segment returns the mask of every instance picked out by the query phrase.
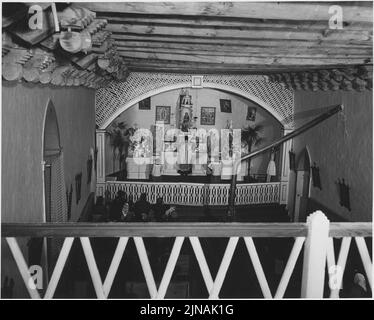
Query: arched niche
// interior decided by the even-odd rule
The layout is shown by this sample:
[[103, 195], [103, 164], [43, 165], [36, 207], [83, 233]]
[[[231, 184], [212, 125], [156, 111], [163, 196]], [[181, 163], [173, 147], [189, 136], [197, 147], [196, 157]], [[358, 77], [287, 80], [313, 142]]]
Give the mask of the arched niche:
[[[170, 85], [159, 88], [152, 90], [133, 99], [125, 103], [120, 105], [113, 114], [106, 119], [105, 122], [100, 125], [100, 130], [105, 130], [118, 116], [131, 107], [137, 103], [145, 99], [161, 93], [184, 88], [188, 88], [185, 83], [181, 83], [183, 84]], [[216, 89], [219, 90], [234, 94], [238, 96], [252, 101], [264, 109], [270, 114], [278, 121], [282, 128], [285, 128], [283, 121], [284, 119], [269, 105], [258, 97], [254, 95], [236, 88], [225, 85], [212, 83], [204, 83], [204, 88]]]
[[44, 125], [43, 146], [43, 156], [44, 158], [48, 157], [53, 156], [60, 153], [61, 149], [60, 136], [59, 129], [56, 112], [52, 101], [49, 101], [47, 106]]

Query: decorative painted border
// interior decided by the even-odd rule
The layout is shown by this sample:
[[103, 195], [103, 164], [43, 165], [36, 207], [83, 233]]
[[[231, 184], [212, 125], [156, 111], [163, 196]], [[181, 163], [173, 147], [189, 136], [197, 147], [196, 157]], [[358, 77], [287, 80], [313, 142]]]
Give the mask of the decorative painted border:
[[[96, 123], [100, 129], [104, 129], [118, 116], [124, 111], [138, 102], [150, 96], [171, 90], [194, 86], [193, 78], [197, 77], [189, 74], [157, 73], [147, 73], [135, 72], [130, 74], [125, 82], [112, 82], [108, 87], [97, 90], [96, 95]], [[224, 90], [238, 95], [251, 100], [258, 104], [270, 113], [286, 128], [292, 129], [294, 125], [293, 117], [294, 105], [294, 95], [292, 90], [283, 88], [280, 84], [269, 82], [266, 77], [259, 75], [219, 75], [209, 74], [207, 75], [202, 75], [202, 87]]]

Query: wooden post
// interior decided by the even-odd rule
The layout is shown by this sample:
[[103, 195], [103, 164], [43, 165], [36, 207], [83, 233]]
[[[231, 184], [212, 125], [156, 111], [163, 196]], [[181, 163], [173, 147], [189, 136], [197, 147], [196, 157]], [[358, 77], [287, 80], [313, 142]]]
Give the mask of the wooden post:
[[301, 298], [323, 298], [327, 249], [328, 245], [329, 227], [329, 221], [321, 211], [317, 211], [307, 217], [308, 233], [304, 248], [304, 255], [303, 268], [302, 281]]
[[104, 130], [96, 130], [96, 136], [97, 158], [97, 179], [96, 196], [104, 196], [105, 192], [105, 184], [106, 174], [105, 170], [106, 166], [105, 161], [105, 139], [106, 131]]
[[[288, 201], [289, 179], [289, 151], [291, 150], [292, 144], [292, 139], [287, 141], [282, 145], [281, 150], [280, 157], [281, 155], [280, 163], [279, 168], [280, 166], [280, 196], [279, 200], [280, 204], [286, 204], [286, 206]], [[283, 133], [284, 136], [292, 132], [293, 131], [289, 129], [285, 129], [284, 128]]]

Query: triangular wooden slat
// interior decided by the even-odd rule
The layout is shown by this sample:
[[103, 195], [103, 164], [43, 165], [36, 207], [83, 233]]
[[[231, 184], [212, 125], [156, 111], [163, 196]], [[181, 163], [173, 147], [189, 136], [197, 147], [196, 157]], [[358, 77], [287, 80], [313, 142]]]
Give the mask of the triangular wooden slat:
[[65, 239], [58, 258], [55, 266], [44, 297], [44, 299], [52, 299], [54, 294], [62, 273], [64, 267], [72, 246], [74, 239], [73, 237], [67, 237]]
[[105, 299], [106, 297], [101, 279], [100, 274], [98, 270], [94, 255], [92, 249], [89, 238], [87, 237], [81, 237], [80, 239], [84, 253], [88, 266], [91, 277], [97, 297], [97, 298], [101, 299]]
[[364, 266], [365, 271], [371, 288], [372, 288], [372, 281], [373, 267], [369, 252], [368, 251], [365, 241], [366, 240], [362, 237], [355, 237], [356, 244], [358, 248], [361, 259]]
[[158, 290], [157, 295], [157, 299], [163, 299], [165, 296], [168, 287], [178, 259], [184, 241], [184, 237], [176, 237], [169, 259], [167, 264], [160, 284]]
[[218, 299], [221, 288], [226, 275], [227, 271], [232, 259], [235, 250], [239, 239], [239, 237], [230, 237], [229, 241], [226, 248], [221, 264], [218, 271], [212, 288], [209, 295], [209, 299]]
[[275, 299], [278, 299], [283, 298], [286, 289], [293, 271], [300, 253], [303, 245], [305, 241], [305, 237], [296, 237], [295, 241], [288, 260], [284, 270], [280, 281], [276, 292], [274, 296]]
[[129, 238], [127, 237], [121, 237], [119, 240], [114, 254], [103, 285], [103, 290], [105, 294], [106, 298], [107, 298], [109, 294], [120, 263], [127, 245]]
[[189, 237], [189, 239], [196, 257], [205, 283], [207, 289], [209, 293], [213, 287], [214, 282], [210, 271], [204, 254], [198, 237]]
[[32, 279], [31, 275], [30, 274], [29, 269], [22, 253], [20, 249], [16, 238], [12, 237], [7, 237], [6, 240], [20, 272], [26, 287], [32, 299], [39, 299], [41, 298], [37, 289], [35, 288], [36, 289], [31, 288], [29, 284]]
[[[340, 290], [344, 272], [346, 263], [351, 241], [351, 237], [344, 237], [342, 240], [337, 262], [335, 262], [335, 253], [333, 241], [333, 238], [330, 237], [329, 240], [327, 252], [327, 260], [326, 258], [327, 263], [329, 278], [330, 294], [330, 298], [339, 298], [339, 290]], [[337, 281], [337, 283], [331, 283], [333, 282]]]
[[244, 237], [244, 240], [251, 260], [258, 280], [263, 294], [265, 298], [272, 298], [271, 290], [270, 289], [265, 275], [259, 258], [252, 237]]
[[144, 244], [143, 239], [144, 238], [138, 237], [133, 237], [135, 243], [136, 249], [138, 253], [142, 268], [146, 281], [149, 292], [151, 299], [154, 299], [157, 295], [157, 288], [149, 261]]

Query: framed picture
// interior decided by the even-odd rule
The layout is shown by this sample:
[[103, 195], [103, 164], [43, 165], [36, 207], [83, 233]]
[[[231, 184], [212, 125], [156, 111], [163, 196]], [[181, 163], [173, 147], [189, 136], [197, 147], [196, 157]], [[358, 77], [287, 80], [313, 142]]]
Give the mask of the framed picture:
[[215, 118], [216, 108], [214, 107], [201, 107], [201, 125], [215, 125]]
[[253, 121], [257, 120], [256, 119], [256, 116], [257, 108], [255, 107], [248, 106], [247, 109], [247, 115], [246, 120]]
[[151, 97], [149, 97], [139, 102], [139, 110], [150, 110], [151, 108]]
[[170, 124], [170, 120], [171, 108], [170, 106], [156, 106], [156, 123], [157, 121], [161, 121], [165, 124]]
[[220, 111], [224, 113], [232, 113], [231, 102], [231, 100], [221, 99], [220, 100]]

